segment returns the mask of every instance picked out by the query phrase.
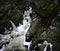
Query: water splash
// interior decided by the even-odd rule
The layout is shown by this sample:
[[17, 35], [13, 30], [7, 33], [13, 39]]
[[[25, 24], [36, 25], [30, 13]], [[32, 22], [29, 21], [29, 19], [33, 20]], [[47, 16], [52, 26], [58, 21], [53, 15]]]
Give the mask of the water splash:
[[49, 44], [50, 46], [50, 51], [52, 51], [52, 46], [54, 46], [50, 43], [49, 43], [45, 40], [43, 44], [46, 45], [44, 49], [44, 51], [46, 51], [48, 46]]

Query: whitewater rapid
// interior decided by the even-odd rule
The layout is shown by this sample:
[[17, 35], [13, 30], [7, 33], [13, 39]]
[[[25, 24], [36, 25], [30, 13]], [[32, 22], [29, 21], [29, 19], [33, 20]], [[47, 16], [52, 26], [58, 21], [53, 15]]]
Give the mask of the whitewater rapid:
[[[24, 41], [22, 42], [24, 46], [25, 45], [28, 46], [28, 50], [30, 47], [31, 42], [27, 42], [25, 41], [26, 37], [26, 34], [31, 25], [32, 20], [31, 19], [30, 14], [32, 14], [32, 7], [29, 7], [29, 10], [25, 11], [24, 11], [22, 23], [21, 25], [20, 22], [18, 27], [14, 26], [16, 25], [10, 20], [10, 21], [13, 27], [13, 29], [10, 34], [9, 37], [12, 36], [14, 37], [12, 38], [16, 38], [17, 36], [18, 35], [19, 35], [21, 39], [20, 40]], [[5, 47], [5, 46], [4, 44], [0, 50], [1, 51], [3, 51]], [[8, 33], [10, 31], [7, 31], [6, 28], [4, 33]], [[6, 38], [7, 40], [7, 37]]]
[[16, 27], [12, 21], [11, 22], [11, 23], [13, 27], [13, 31], [11, 32], [17, 36], [18, 34], [23, 36], [20, 37], [23, 39], [23, 44], [29, 47], [27, 48], [29, 49], [31, 42], [27, 42], [25, 41], [26, 37], [26, 34], [31, 25], [31, 21], [32, 23], [31, 19], [30, 14], [32, 14], [32, 7], [29, 7], [29, 10], [25, 11], [24, 11], [22, 23], [24, 24], [20, 24], [16, 29]]

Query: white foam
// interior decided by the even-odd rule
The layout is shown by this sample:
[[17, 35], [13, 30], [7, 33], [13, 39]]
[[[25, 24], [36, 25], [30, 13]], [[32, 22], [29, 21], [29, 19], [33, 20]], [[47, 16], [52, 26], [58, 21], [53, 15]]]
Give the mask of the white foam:
[[46, 45], [44, 49], [44, 51], [46, 51], [48, 46], [49, 44], [50, 46], [50, 51], [52, 51], [52, 46], [54, 46], [50, 43], [49, 43], [45, 40], [43, 44]]
[[[29, 7], [29, 10], [25, 11], [24, 12], [22, 23], [24, 24], [20, 24], [20, 22], [18, 27], [14, 26], [16, 25], [10, 20], [10, 21], [13, 27], [13, 31], [11, 33], [11, 37], [12, 35], [15, 39], [17, 35], [21, 35], [20, 36], [22, 42], [23, 40], [22, 45], [27, 45], [29, 50], [31, 42], [27, 42], [25, 41], [26, 37], [26, 34], [31, 25], [31, 20], [30, 15], [32, 12], [32, 7]], [[3, 51], [5, 47], [4, 44], [1, 50], [0, 48], [0, 51]], [[8, 33], [7, 29], [5, 29], [5, 33]], [[6, 39], [6, 37], [3, 38]], [[10, 35], [9, 34], [9, 36], [10, 36]], [[10, 37], [9, 38], [10, 40]]]

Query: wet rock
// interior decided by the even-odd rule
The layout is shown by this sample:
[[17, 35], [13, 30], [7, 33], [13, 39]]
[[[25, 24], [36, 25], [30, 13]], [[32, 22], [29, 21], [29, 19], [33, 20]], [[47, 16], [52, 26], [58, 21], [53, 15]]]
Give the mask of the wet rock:
[[26, 35], [26, 40], [29, 41], [33, 38], [36, 31], [36, 27], [38, 24], [38, 19], [36, 18], [34, 18], [31, 26]]

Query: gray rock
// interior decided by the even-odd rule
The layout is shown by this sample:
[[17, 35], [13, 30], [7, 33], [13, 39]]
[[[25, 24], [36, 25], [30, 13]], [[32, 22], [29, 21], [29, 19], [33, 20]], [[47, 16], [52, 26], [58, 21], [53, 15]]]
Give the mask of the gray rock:
[[[29, 40], [30, 39], [31, 39], [34, 35], [36, 31], [36, 28], [38, 24], [38, 19], [36, 17], [35, 20], [34, 18], [31, 26], [26, 35], [27, 37], [25, 38]], [[31, 37], [31, 38], [30, 38], [30, 37]]]

